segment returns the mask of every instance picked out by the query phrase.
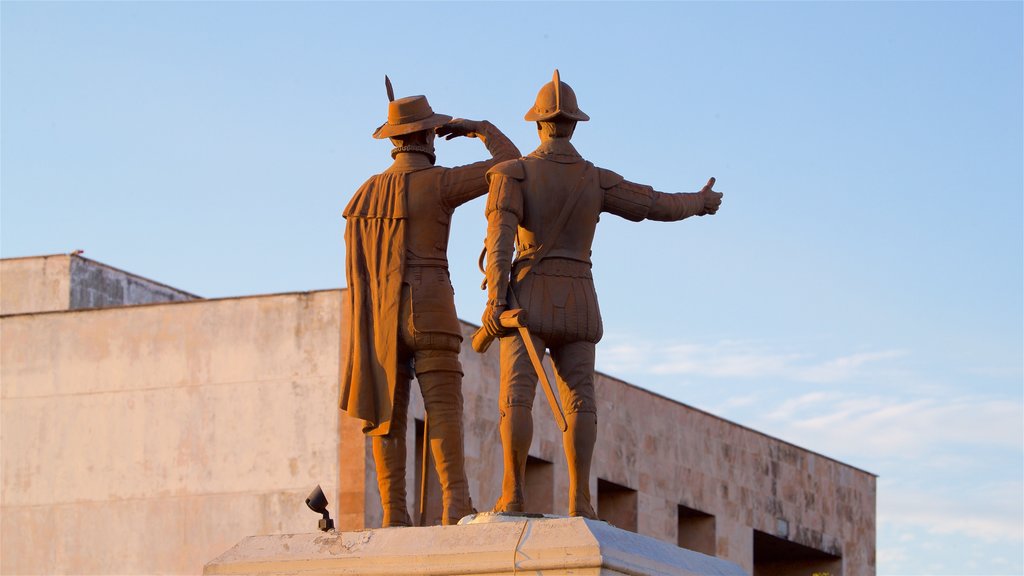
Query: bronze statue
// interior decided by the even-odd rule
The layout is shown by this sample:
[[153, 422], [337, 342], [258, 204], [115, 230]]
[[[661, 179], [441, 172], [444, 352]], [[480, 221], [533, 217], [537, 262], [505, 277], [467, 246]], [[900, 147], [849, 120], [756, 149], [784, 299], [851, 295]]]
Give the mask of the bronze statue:
[[[370, 177], [355, 194], [345, 210], [347, 295], [351, 313], [348, 348], [341, 387], [341, 409], [365, 421], [364, 432], [371, 436], [383, 511], [383, 527], [411, 525], [407, 507], [405, 479], [407, 413], [411, 376], [415, 374], [423, 395], [427, 418], [427, 436], [442, 488], [443, 524], [452, 524], [473, 511], [464, 465], [462, 371], [458, 357], [462, 336], [456, 315], [446, 256], [451, 214], [456, 207], [487, 192], [486, 172], [498, 163], [521, 155], [515, 145], [489, 122], [458, 119], [434, 113], [424, 95], [395, 99], [389, 79], [385, 78], [390, 103], [387, 121], [373, 133], [375, 139], [391, 138], [393, 163], [385, 172]], [[435, 167], [435, 134], [450, 139], [459, 136], [480, 138], [493, 159], [455, 168]]]
[[[713, 190], [714, 177], [697, 193], [665, 193], [625, 180], [622, 176], [584, 161], [570, 142], [577, 122], [590, 120], [578, 107], [575, 94], [555, 70], [553, 81], [544, 85], [524, 120], [536, 122], [541, 145], [528, 156], [499, 164], [488, 172], [489, 192], [486, 208], [488, 227], [486, 242], [488, 303], [482, 319], [484, 339], [474, 338], [475, 348], [485, 347], [487, 337], [500, 337], [500, 430], [504, 455], [502, 495], [495, 507], [495, 512], [524, 512], [525, 467], [533, 433], [532, 409], [538, 376], [535, 350], [550, 350], [564, 413], [563, 444], [569, 471], [569, 515], [596, 518], [589, 489], [590, 470], [597, 429], [596, 404], [594, 394], [595, 344], [602, 338], [603, 328], [591, 271], [590, 251], [600, 213], [608, 212], [632, 221], [650, 220], [675, 221], [717, 212], [723, 195]], [[526, 330], [507, 334], [506, 328], [525, 324]]]

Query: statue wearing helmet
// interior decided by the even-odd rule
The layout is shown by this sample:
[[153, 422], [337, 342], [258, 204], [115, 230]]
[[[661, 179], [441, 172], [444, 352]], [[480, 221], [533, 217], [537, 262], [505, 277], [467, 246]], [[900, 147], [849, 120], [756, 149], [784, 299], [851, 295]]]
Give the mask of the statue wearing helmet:
[[[345, 208], [347, 297], [351, 317], [341, 387], [341, 409], [364, 421], [364, 432], [371, 436], [385, 526], [410, 526], [405, 481], [407, 412], [411, 378], [414, 373], [421, 389], [427, 416], [427, 436], [442, 488], [442, 524], [452, 524], [473, 511], [464, 466], [462, 415], [462, 369], [458, 357], [462, 338], [448, 273], [447, 248], [451, 215], [457, 206], [487, 193], [486, 172], [499, 162], [520, 156], [517, 147], [489, 122], [458, 119], [433, 112], [425, 96], [412, 96], [395, 100], [390, 83], [386, 78], [389, 101], [388, 120], [374, 132], [374, 139], [391, 138], [393, 163], [387, 170], [366, 180]], [[453, 169], [435, 166], [434, 135], [479, 137], [493, 158]]]
[[[595, 345], [602, 338], [603, 328], [591, 271], [590, 252], [600, 213], [606, 212], [631, 220], [671, 221], [717, 213], [723, 194], [713, 191], [714, 177], [697, 193], [665, 193], [629, 181], [611, 171], [593, 166], [582, 158], [570, 142], [577, 122], [590, 120], [579, 108], [575, 93], [554, 71], [553, 80], [542, 87], [524, 120], [536, 122], [541, 145], [526, 157], [501, 163], [488, 171], [489, 191], [486, 209], [488, 228], [486, 241], [488, 302], [482, 321], [485, 334], [500, 338], [501, 385], [499, 394], [500, 428], [504, 457], [502, 495], [495, 507], [495, 512], [526, 512], [524, 493], [525, 469], [533, 432], [532, 409], [538, 377], [528, 350], [550, 351], [566, 423], [563, 440], [569, 473], [569, 515], [596, 518], [588, 483], [596, 435], [597, 419], [594, 386]], [[511, 308], [524, 310], [526, 330], [509, 334], [502, 325], [502, 313]]]

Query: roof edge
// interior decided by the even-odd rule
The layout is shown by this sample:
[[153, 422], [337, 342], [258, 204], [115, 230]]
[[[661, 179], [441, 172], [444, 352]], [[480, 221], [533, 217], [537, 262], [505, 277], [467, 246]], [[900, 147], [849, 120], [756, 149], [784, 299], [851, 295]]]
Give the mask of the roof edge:
[[225, 301], [289, 296], [294, 295], [308, 295], [329, 292], [344, 292], [348, 288], [331, 288], [315, 290], [282, 292], [213, 298], [206, 298], [198, 297], [194, 300], [188, 300], [172, 301], [97, 307], [27, 312], [7, 314], [0, 314], [0, 319], [24, 316], [87, 313], [166, 306], [192, 305]]

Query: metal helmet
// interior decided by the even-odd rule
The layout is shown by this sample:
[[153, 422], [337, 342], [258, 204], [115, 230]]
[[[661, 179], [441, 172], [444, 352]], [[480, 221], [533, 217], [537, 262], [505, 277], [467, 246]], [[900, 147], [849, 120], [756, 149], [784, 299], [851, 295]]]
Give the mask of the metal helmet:
[[560, 81], [559, 71], [555, 68], [552, 81], [544, 85], [539, 91], [534, 105], [523, 118], [528, 121], [545, 121], [557, 118], [565, 118], [578, 121], [588, 121], [590, 117], [579, 109], [575, 93], [569, 85]]

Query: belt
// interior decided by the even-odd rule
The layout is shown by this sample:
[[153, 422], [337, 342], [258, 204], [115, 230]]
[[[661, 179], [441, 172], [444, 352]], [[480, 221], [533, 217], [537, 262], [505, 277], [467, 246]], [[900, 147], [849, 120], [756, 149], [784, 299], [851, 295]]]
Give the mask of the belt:
[[448, 269], [448, 262], [446, 258], [436, 258], [430, 259], [418, 258], [416, 259], [407, 259], [405, 263], [406, 267], [434, 267]]

